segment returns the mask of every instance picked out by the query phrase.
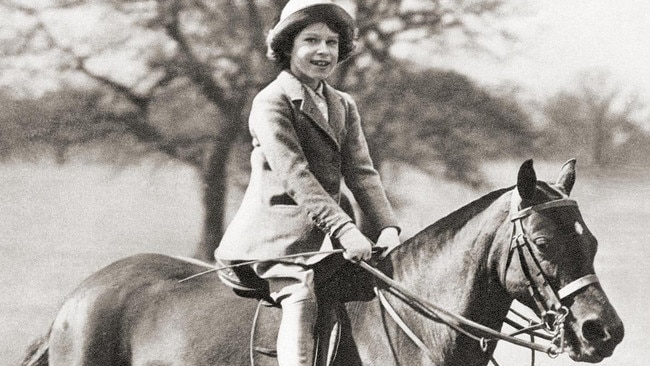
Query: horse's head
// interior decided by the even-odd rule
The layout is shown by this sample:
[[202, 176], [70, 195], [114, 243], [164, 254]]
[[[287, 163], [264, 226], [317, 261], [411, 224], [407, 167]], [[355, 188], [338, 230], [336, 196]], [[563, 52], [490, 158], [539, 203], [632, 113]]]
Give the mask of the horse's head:
[[512, 224], [512, 239], [503, 275], [504, 286], [513, 297], [536, 311], [556, 337], [554, 341], [559, 348], [565, 347], [571, 358], [577, 361], [598, 362], [611, 355], [617, 344], [621, 342], [624, 332], [623, 324], [599, 283], [594, 271], [594, 260], [598, 243], [584, 222], [576, 203], [568, 198], [575, 181], [575, 160], [568, 161], [562, 168], [556, 183], [538, 182], [531, 159], [521, 166], [518, 177], [517, 188], [513, 190], [510, 217]]

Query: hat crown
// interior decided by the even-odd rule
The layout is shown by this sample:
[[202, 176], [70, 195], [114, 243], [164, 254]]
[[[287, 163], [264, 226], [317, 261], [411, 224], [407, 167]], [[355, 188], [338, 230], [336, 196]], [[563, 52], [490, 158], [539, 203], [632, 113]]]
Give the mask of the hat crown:
[[282, 11], [280, 17], [280, 21], [283, 21], [291, 15], [301, 10], [312, 6], [319, 5], [330, 5], [339, 6], [335, 4], [330, 0], [290, 0], [285, 6]]

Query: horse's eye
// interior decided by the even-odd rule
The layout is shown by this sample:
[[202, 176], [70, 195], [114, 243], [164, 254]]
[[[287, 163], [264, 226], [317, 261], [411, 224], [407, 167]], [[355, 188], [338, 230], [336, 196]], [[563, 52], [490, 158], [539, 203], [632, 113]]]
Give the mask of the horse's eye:
[[545, 237], [538, 237], [533, 239], [533, 243], [540, 249], [545, 249], [549, 243], [550, 242], [549, 238]]

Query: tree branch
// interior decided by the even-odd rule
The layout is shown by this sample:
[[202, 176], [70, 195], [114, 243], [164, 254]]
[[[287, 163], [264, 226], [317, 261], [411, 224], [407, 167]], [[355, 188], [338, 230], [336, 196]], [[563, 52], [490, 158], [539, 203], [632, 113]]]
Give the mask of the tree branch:
[[180, 22], [179, 18], [181, 10], [181, 2], [176, 0], [167, 1], [167, 6], [162, 10], [165, 14], [165, 21], [164, 28], [166, 32], [178, 45], [184, 61], [187, 65], [187, 75], [199, 88], [207, 99], [218, 106], [226, 106], [230, 104], [223, 89], [214, 81], [210, 68], [203, 63], [196, 57], [180, 29]]

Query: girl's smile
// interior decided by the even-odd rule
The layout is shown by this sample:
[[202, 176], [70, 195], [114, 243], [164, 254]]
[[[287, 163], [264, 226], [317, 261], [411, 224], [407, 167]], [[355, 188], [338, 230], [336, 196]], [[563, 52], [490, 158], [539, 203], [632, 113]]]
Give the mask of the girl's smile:
[[339, 35], [331, 30], [325, 23], [316, 23], [310, 25], [305, 28], [295, 37], [291, 55], [290, 69], [293, 74], [305, 84], [315, 89], [318, 85], [320, 81], [328, 77], [333, 71], [338, 62], [339, 52]]

